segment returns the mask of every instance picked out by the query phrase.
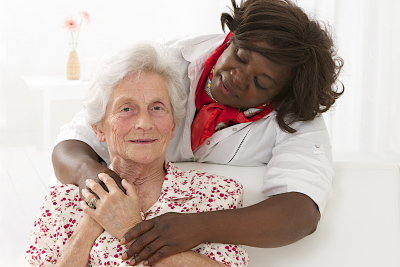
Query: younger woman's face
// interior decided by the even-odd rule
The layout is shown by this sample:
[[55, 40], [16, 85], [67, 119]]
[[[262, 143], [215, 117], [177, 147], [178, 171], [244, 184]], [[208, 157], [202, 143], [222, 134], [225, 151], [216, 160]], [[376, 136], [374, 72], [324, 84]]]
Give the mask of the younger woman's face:
[[[232, 42], [223, 53], [218, 60], [215, 66], [211, 87], [211, 93], [215, 100], [219, 103], [236, 108], [245, 109], [260, 106], [264, 104], [268, 104], [282, 89], [285, 85], [291, 74], [291, 69], [278, 66], [267, 59], [257, 52], [236, 48]], [[265, 43], [264, 46], [269, 47]]]

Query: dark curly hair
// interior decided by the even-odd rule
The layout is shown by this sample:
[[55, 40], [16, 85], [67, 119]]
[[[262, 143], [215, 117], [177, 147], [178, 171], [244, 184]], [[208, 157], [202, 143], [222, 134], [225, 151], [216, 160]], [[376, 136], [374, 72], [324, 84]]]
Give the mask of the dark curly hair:
[[[221, 22], [223, 30], [225, 30], [225, 24], [234, 35], [231, 40], [236, 47], [257, 52], [272, 62], [280, 66], [291, 68], [291, 76], [282, 90], [274, 99], [274, 108], [277, 112], [277, 121], [280, 128], [284, 131], [294, 133], [296, 130], [289, 126], [294, 122], [312, 120], [319, 114], [327, 111], [344, 92], [344, 86], [340, 81], [341, 91], [338, 90], [337, 80], [344, 61], [338, 56], [328, 27], [315, 20], [311, 20], [302, 9], [289, 0], [249, 0], [241, 3], [239, 8], [236, 4], [235, 0], [231, 0], [233, 8], [231, 14], [221, 13]], [[263, 40], [273, 48], [266, 48], [255, 44]]]

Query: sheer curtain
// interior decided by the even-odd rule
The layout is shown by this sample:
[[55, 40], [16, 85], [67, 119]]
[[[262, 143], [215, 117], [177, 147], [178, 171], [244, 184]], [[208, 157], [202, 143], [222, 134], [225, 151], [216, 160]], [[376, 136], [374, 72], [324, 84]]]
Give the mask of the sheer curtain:
[[400, 76], [400, 1], [396, 0], [298, 0], [298, 4], [321, 20], [327, 21], [332, 26], [339, 54], [346, 61], [340, 77], [345, 87], [345, 93], [338, 100], [333, 110], [329, 112], [325, 116], [331, 136], [334, 154], [334, 160], [375, 160], [392, 162], [396, 163], [400, 162], [400, 86], [398, 80]]

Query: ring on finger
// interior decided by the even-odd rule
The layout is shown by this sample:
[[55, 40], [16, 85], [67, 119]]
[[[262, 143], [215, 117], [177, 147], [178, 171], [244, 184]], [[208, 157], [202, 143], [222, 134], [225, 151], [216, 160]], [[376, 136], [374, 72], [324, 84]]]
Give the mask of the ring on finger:
[[89, 201], [87, 205], [91, 208], [94, 209], [96, 209], [96, 203], [98, 199], [95, 197], [93, 198]]

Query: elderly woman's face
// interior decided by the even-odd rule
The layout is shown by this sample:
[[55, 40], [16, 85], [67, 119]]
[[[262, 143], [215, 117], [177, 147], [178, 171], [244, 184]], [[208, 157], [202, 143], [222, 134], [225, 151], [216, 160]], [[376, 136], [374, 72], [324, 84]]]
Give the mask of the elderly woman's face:
[[280, 67], [274, 64], [257, 52], [236, 48], [232, 42], [223, 53], [218, 60], [216, 64], [211, 85], [211, 93], [217, 102], [233, 107], [242, 109], [254, 107], [269, 103], [283, 88], [290, 75], [290, 69]]
[[142, 164], [148, 164], [157, 160], [164, 161], [164, 157], [170, 140], [173, 138], [175, 125], [174, 123], [171, 104], [169, 99], [168, 90], [165, 79], [156, 73], [144, 72], [138, 80], [137, 74], [130, 75], [121, 83], [113, 89], [106, 111], [105, 120], [99, 128], [98, 134], [103, 134], [106, 141], [107, 141], [111, 157], [115, 155], [127, 160]]

